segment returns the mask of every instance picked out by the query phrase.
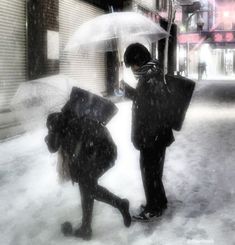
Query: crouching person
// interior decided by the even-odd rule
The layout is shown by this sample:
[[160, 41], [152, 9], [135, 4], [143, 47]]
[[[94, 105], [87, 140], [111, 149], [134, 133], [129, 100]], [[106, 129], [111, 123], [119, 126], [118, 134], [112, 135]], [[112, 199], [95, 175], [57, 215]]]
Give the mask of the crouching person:
[[62, 162], [60, 172], [62, 176], [70, 179], [74, 183], [78, 183], [81, 195], [82, 217], [82, 223], [80, 227], [73, 231], [72, 226], [69, 222], [62, 223], [62, 232], [66, 235], [74, 235], [89, 241], [92, 235], [92, 230], [91, 226], [92, 222], [92, 215], [94, 200], [101, 201], [106, 203], [118, 209], [123, 217], [124, 225], [128, 228], [131, 224], [131, 217], [129, 213], [129, 201], [126, 199], [122, 199], [112, 193], [98, 184], [98, 180], [107, 170], [113, 166], [117, 156], [117, 151], [116, 146], [109, 132], [105, 126], [99, 122], [84, 117], [80, 118], [70, 117], [66, 116], [62, 113], [53, 113], [48, 116], [47, 121], [48, 134], [45, 139], [50, 152], [58, 152], [61, 156]]

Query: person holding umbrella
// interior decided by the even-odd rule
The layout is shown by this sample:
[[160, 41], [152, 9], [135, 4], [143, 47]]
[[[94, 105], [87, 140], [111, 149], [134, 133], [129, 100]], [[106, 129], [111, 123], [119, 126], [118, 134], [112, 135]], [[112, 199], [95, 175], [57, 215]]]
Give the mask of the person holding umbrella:
[[94, 200], [100, 201], [108, 204], [115, 208], [119, 211], [123, 218], [124, 225], [128, 228], [131, 224], [131, 217], [129, 211], [129, 200], [121, 198], [109, 191], [98, 183], [98, 179], [113, 166], [117, 156], [117, 148], [105, 124], [117, 111], [116, 106], [112, 103], [96, 95], [82, 89], [74, 87], [70, 95], [70, 99], [65, 105], [60, 112], [49, 113], [46, 124], [48, 129], [48, 134], [45, 139], [49, 151], [52, 153], [58, 152], [60, 158], [57, 169], [60, 177], [63, 180], [71, 181], [78, 184], [81, 196], [82, 218], [81, 226], [74, 230], [71, 223], [68, 221], [62, 224], [61, 229], [65, 236], [75, 236], [86, 240], [90, 240], [92, 236], [92, 217]]
[[150, 54], [146, 47], [139, 43], [135, 43], [128, 46], [124, 54], [124, 62], [126, 66], [131, 68], [138, 81], [136, 89], [133, 88], [123, 81], [122, 80], [120, 85], [124, 92], [124, 96], [132, 100], [133, 100], [132, 111], [132, 141], [136, 149], [140, 150], [140, 166], [142, 178], [146, 199], [146, 205], [141, 205], [141, 212], [137, 215], [133, 216], [133, 219], [137, 221], [147, 222], [161, 216], [163, 212], [167, 207], [167, 200], [162, 180], [165, 153], [166, 147], [170, 146], [174, 139], [173, 133], [171, 128], [164, 119], [164, 100], [166, 99], [165, 86], [163, 78], [163, 73], [159, 66], [158, 60], [152, 60]]

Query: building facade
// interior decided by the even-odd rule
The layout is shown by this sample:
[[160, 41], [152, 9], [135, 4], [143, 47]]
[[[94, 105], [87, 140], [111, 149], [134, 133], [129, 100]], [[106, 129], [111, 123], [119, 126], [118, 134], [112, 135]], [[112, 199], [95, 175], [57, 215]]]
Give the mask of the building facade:
[[[118, 81], [119, 77], [117, 52], [110, 52], [94, 54], [72, 54], [64, 51], [65, 46], [69, 38], [82, 23], [102, 14], [113, 11], [120, 11], [127, 10], [141, 12], [156, 22], [160, 23], [167, 11], [167, 1], [155, 0], [65, 0], [16, 0], [12, 1], [0, 0], [0, 66], [0, 138], [3, 138], [14, 135], [18, 132], [18, 124], [14, 115], [11, 111], [11, 101], [21, 83], [53, 75], [63, 74], [73, 78], [77, 81], [77, 85], [94, 92], [108, 95], [114, 93], [114, 84]], [[162, 54], [159, 54], [159, 45], [161, 50], [165, 43], [156, 43], [148, 47], [155, 57], [162, 59]], [[170, 45], [170, 49], [174, 46]]]
[[235, 72], [235, 31], [234, 18], [235, 2], [227, 0], [222, 1], [220, 0], [213, 0], [208, 1], [198, 1], [194, 2], [194, 5], [182, 6], [182, 19], [180, 31], [180, 35], [178, 36], [179, 50], [179, 66], [184, 72], [190, 76], [198, 76], [200, 81], [200, 67], [202, 63], [206, 64], [206, 71], [205, 76], [201, 79], [211, 79], [218, 78], [222, 76], [233, 77]]
[[14, 115], [11, 111], [11, 101], [21, 83], [27, 81], [58, 74], [65, 74], [77, 80], [77, 85], [98, 93], [106, 93], [108, 89], [108, 85], [113, 67], [113, 56], [109, 54], [94, 54], [82, 55], [66, 53], [64, 48], [69, 38], [76, 29], [83, 23], [90, 19], [110, 11], [111, 6], [114, 11], [118, 11], [123, 9], [123, 1], [117, 1], [109, 0], [105, 1], [93, 0], [48, 0], [44, 1], [36, 0], [18, 0], [12, 1], [2, 0], [0, 3], [0, 104], [0, 138], [4, 138], [13, 135], [17, 132], [16, 128], [18, 124]]

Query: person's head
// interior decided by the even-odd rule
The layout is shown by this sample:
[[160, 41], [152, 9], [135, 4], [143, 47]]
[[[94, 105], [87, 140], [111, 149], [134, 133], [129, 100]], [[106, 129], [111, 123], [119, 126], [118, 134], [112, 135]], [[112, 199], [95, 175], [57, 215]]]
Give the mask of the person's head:
[[151, 55], [147, 48], [143, 45], [139, 43], [135, 43], [128, 46], [124, 54], [124, 62], [126, 66], [126, 67], [130, 67], [133, 69], [131, 70], [136, 70], [151, 60]]

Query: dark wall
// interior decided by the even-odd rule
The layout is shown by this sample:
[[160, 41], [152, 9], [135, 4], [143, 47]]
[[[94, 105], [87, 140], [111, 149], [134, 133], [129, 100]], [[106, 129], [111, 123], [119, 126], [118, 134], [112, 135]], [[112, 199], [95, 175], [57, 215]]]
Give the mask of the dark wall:
[[27, 3], [27, 19], [28, 31], [27, 35], [28, 51], [28, 79], [36, 79], [44, 76], [51, 75], [59, 73], [59, 60], [51, 60], [47, 59], [47, 30], [55, 31], [59, 31], [58, 14], [58, 0], [43, 0], [45, 1], [37, 0], [28, 0]]
[[106, 84], [107, 94], [109, 95], [113, 95], [114, 93], [115, 84], [118, 82], [119, 76], [119, 63], [117, 51], [112, 51], [114, 52], [106, 52], [106, 65], [107, 69], [106, 76]]
[[125, 0], [82, 0], [84, 1], [94, 5], [107, 11], [110, 11], [110, 7], [112, 6], [114, 10], [115, 11], [122, 10], [123, 8], [123, 7]]
[[[170, 74], [174, 74], [174, 71], [176, 71], [177, 53], [177, 26], [176, 24], [172, 24], [171, 30], [170, 33], [171, 34], [169, 38], [168, 57], [168, 73]], [[158, 58], [161, 65], [162, 63], [162, 69], [164, 65], [164, 55], [165, 39], [161, 39], [163, 40], [159, 40], [158, 45]], [[162, 19], [160, 19], [160, 24], [163, 29], [167, 30], [167, 26], [168, 22], [166, 20]]]
[[[28, 15], [27, 19], [28, 25], [28, 35], [27, 39], [28, 45], [28, 79], [30, 80], [39, 78], [50, 75], [57, 74], [59, 73], [59, 60], [51, 60], [47, 59], [47, 30], [59, 31], [59, 0], [27, 0], [27, 9]], [[118, 79], [118, 63], [117, 56], [116, 52], [107, 52], [106, 57], [106, 63], [107, 67], [106, 74], [107, 74], [106, 78], [107, 94], [113, 94], [114, 84]], [[118, 11], [123, 9], [123, 0], [82, 0], [91, 4], [92, 4], [109, 12], [112, 5], [114, 11]]]

